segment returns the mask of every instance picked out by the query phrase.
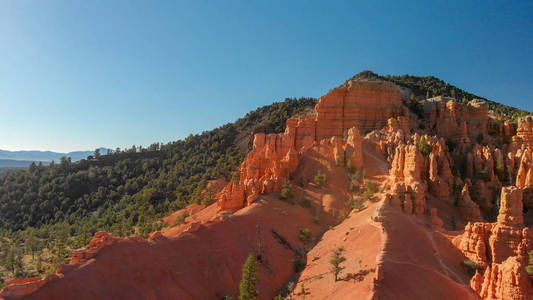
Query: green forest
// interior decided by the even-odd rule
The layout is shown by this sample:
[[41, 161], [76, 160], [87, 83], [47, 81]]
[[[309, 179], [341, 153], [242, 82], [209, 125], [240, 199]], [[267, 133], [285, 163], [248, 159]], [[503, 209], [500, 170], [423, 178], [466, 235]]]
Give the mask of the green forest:
[[3, 267], [3, 278], [35, 276], [43, 272], [54, 272], [57, 265], [65, 262], [70, 256], [70, 250], [85, 246], [96, 231], [104, 230], [121, 237], [136, 234], [146, 237], [161, 226], [155, 221], [193, 202], [208, 204], [215, 199], [205, 199], [200, 194], [208, 181], [225, 176], [229, 181], [251, 146], [251, 137], [254, 132], [274, 133], [283, 131], [287, 118], [315, 105], [317, 99], [310, 98], [290, 99], [259, 108], [233, 123], [180, 140], [166, 144], [155, 143], [146, 148], [133, 146], [129, 149], [118, 149], [109, 155], [101, 155], [97, 152], [84, 161], [72, 162], [67, 157], [47, 166], [32, 164], [28, 169], [11, 172], [0, 178], [0, 261]]
[[[0, 284], [12, 277], [31, 277], [54, 272], [57, 265], [66, 262], [72, 250], [85, 246], [96, 232], [104, 230], [121, 237], [137, 234], [146, 237], [161, 226], [158, 220], [167, 215], [192, 203], [208, 204], [215, 200], [201, 193], [205, 188], [208, 181], [222, 177], [232, 181], [236, 176], [236, 170], [251, 147], [252, 135], [257, 132], [272, 133], [282, 132], [289, 117], [314, 107], [317, 101], [313, 98], [292, 98], [256, 109], [237, 121], [167, 144], [155, 143], [147, 147], [133, 146], [128, 149], [117, 149], [108, 155], [102, 155], [97, 151], [86, 159], [76, 162], [64, 158], [47, 166], [32, 164], [28, 169], [14, 170], [0, 176], [0, 277]], [[416, 97], [441, 95], [454, 96], [459, 99], [481, 98], [445, 83], [435, 77], [391, 76], [382, 77], [369, 71], [358, 73], [354, 78], [387, 80], [410, 89]], [[515, 118], [528, 113], [490, 101], [491, 108], [496, 113], [507, 118]]]

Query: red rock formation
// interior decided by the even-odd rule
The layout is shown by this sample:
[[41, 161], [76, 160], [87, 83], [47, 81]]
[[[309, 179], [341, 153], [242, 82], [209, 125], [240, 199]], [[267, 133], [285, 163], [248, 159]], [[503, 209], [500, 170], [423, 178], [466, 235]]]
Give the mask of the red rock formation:
[[467, 104], [456, 103], [455, 99], [440, 96], [425, 100], [424, 106], [425, 116], [428, 121], [427, 127], [431, 128], [436, 130], [438, 136], [445, 138], [449, 138], [455, 141], [459, 144], [464, 143], [468, 144], [476, 139], [479, 133], [487, 134], [488, 118], [488, 108], [485, 102], [476, 98]]
[[493, 225], [492, 223], [484, 223], [480, 222], [472, 223], [469, 222], [465, 227], [464, 232], [461, 237], [459, 243], [458, 247], [465, 255], [467, 257], [473, 261], [479, 266], [484, 268], [491, 264], [487, 256], [487, 252], [488, 238], [491, 233]]
[[433, 226], [439, 227], [443, 227], [444, 223], [440, 217], [438, 217], [437, 213], [437, 209], [435, 208], [431, 208], [430, 211], [430, 221]]
[[96, 232], [94, 236], [87, 247], [77, 250], [73, 251], [71, 259], [70, 264], [82, 263], [95, 256], [102, 248], [110, 246], [114, 243], [114, 239], [109, 233], [101, 231], [102, 232]]
[[357, 169], [360, 169], [364, 167], [363, 159], [362, 142], [362, 138], [358, 129], [356, 128], [350, 128], [348, 132], [348, 136], [346, 146], [346, 157], [351, 160], [352, 166]]
[[5, 287], [1, 292], [0, 299], [21, 298], [26, 296], [34, 292], [43, 286], [47, 283], [59, 277], [54, 274], [48, 276], [45, 278], [32, 278], [16, 279], [11, 281], [7, 283]]
[[526, 145], [526, 146], [533, 147], [533, 116], [526, 116], [528, 117], [520, 118], [518, 121], [518, 126], [516, 131], [516, 135], [513, 139], [515, 142]]
[[468, 186], [466, 183], [463, 188], [461, 193], [461, 197], [459, 201], [459, 207], [463, 215], [466, 220], [471, 220], [478, 221], [481, 219], [481, 215], [479, 207], [475, 202], [471, 199]]
[[533, 151], [531, 151], [532, 148], [525, 148], [523, 152], [521, 150], [516, 154], [519, 155], [519, 162], [517, 174], [516, 179], [516, 186], [522, 188], [533, 188]]
[[451, 196], [454, 183], [454, 178], [451, 171], [450, 163], [450, 159], [443, 149], [444, 149], [444, 141], [440, 140], [436, 145], [436, 146], [429, 156], [429, 189], [430, 193], [441, 200], [453, 203], [453, 199]]
[[[345, 164], [349, 158], [353, 167], [358, 168], [363, 168], [362, 141], [360, 130], [364, 131], [383, 128], [391, 117], [397, 117], [408, 114], [407, 109], [402, 103], [402, 99], [399, 89], [393, 84], [382, 82], [351, 81], [341, 87], [336, 88], [321, 98], [315, 108], [317, 114], [296, 117], [288, 120], [285, 132], [281, 134], [266, 134], [259, 133], [255, 135], [252, 150], [240, 167], [240, 179], [230, 183], [219, 193], [215, 197], [221, 211], [235, 211], [251, 203], [257, 199], [258, 195], [280, 190], [282, 185], [287, 181], [298, 166], [300, 155], [316, 144], [320, 144], [320, 151], [339, 164]], [[410, 170], [408, 165], [408, 177], [416, 176], [416, 169]], [[401, 126], [406, 127], [407, 118], [403, 116]], [[346, 136], [346, 145], [342, 140]]]
[[406, 115], [406, 109], [402, 104], [402, 97], [398, 88], [394, 84], [383, 82], [357, 81], [349, 81], [344, 85], [331, 91], [326, 95], [321, 97], [315, 109], [317, 113], [316, 124], [317, 141], [333, 136], [342, 136], [349, 128], [356, 127], [363, 132], [376, 129], [381, 129], [386, 125], [389, 118], [401, 115]]
[[409, 214], [414, 213], [420, 215], [424, 213], [426, 208], [426, 202], [425, 193], [427, 189], [427, 186], [425, 182], [421, 181], [421, 171], [424, 161], [424, 160], [418, 149], [415, 145], [409, 144], [411, 145], [399, 145], [396, 150], [389, 172], [390, 174], [389, 178], [391, 187], [398, 188], [397, 183], [404, 182], [406, 192], [405, 196], [396, 195], [400, 191], [396, 190], [392, 191], [393, 198], [396, 202], [397, 197], [405, 198], [403, 204], [404, 212]]
[[489, 266], [485, 271], [484, 275], [481, 275], [478, 271], [472, 279], [471, 286], [483, 299], [490, 300], [505, 300], [509, 299], [524, 300], [529, 300], [533, 298], [531, 282], [524, 267], [524, 262], [517, 257], [510, 257], [502, 263]]
[[459, 248], [467, 257], [486, 269], [483, 274], [478, 273], [471, 279], [471, 286], [482, 298], [498, 300], [509, 299], [533, 299], [533, 288], [525, 270], [528, 253], [533, 247], [533, 230], [523, 225], [523, 206], [522, 201], [523, 193], [521, 189], [514, 187], [506, 187], [502, 189], [500, 212], [496, 223], [470, 223], [465, 227], [465, 231], [456, 243]]

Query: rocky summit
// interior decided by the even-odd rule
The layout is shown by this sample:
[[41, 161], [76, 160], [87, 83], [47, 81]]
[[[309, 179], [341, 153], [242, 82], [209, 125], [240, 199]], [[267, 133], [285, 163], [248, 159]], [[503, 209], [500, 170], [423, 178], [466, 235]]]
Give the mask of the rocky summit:
[[522, 117], [515, 122], [494, 114], [488, 101], [479, 99], [463, 100], [445, 96], [427, 97], [415, 95], [408, 88], [386, 80], [355, 77], [320, 98], [314, 108], [300, 111], [287, 120], [284, 132], [278, 133], [256, 130], [251, 139], [251, 148], [231, 179], [220, 178], [209, 182], [201, 193], [214, 197], [212, 203], [194, 203], [157, 222], [162, 226], [146, 239], [138, 236], [116, 237], [106, 232], [97, 232], [88, 245], [73, 251], [69, 264], [60, 264], [55, 273], [43, 277], [11, 280], [0, 294], [3, 299], [216, 299], [238, 297], [244, 262], [250, 254], [256, 262], [258, 299], [376, 299], [533, 299], [532, 273], [528, 273], [533, 245], [531, 214], [533, 210], [533, 117]]

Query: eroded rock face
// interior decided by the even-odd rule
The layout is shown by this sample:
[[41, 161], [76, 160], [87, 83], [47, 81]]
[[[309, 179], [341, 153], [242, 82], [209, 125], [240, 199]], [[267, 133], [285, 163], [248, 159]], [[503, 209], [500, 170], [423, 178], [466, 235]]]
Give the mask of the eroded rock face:
[[317, 113], [316, 122], [317, 141], [333, 136], [342, 136], [347, 129], [354, 127], [358, 128], [362, 132], [383, 128], [389, 119], [401, 115], [407, 115], [406, 109], [402, 104], [402, 97], [398, 88], [391, 83], [363, 81], [349, 81], [346, 85], [332, 90], [320, 99], [315, 109]]
[[475, 202], [471, 200], [469, 189], [467, 184], [465, 184], [461, 193], [461, 197], [459, 201], [459, 207], [465, 218], [465, 219], [472, 220], [478, 220], [478, 222], [481, 218], [481, 215], [479, 207]]
[[533, 292], [533, 288], [525, 270], [527, 264], [528, 252], [533, 248], [533, 230], [523, 225], [522, 199], [523, 195], [522, 190], [516, 187], [504, 187], [502, 190], [500, 211], [496, 223], [470, 223], [465, 227], [465, 231], [459, 239], [458, 248], [469, 258], [475, 262], [481, 267], [486, 268], [483, 274], [478, 273], [472, 278], [471, 286], [483, 299], [531, 299]]
[[483, 299], [492, 300], [514, 299], [519, 300], [528, 300], [533, 299], [531, 282], [524, 267], [524, 262], [517, 257], [510, 257], [503, 262], [504, 263], [491, 265], [486, 269], [484, 275], [481, 275], [478, 271], [471, 281], [471, 286]]
[[518, 121], [518, 126], [516, 132], [516, 136], [512, 139], [515, 140], [515, 141], [530, 147], [533, 147], [533, 116], [526, 116], [528, 117], [520, 118]]
[[[362, 137], [361, 132], [376, 129], [380, 129], [387, 125], [389, 118], [397, 117], [403, 122], [397, 126], [406, 127], [407, 108], [402, 104], [402, 97], [398, 88], [393, 84], [381, 82], [351, 81], [345, 85], [334, 89], [320, 99], [315, 108], [316, 114], [300, 116], [288, 120], [285, 132], [281, 134], [266, 134], [259, 133], [254, 136], [253, 149], [248, 155], [240, 167], [240, 179], [229, 183], [221, 192], [216, 195], [217, 202], [221, 211], [235, 211], [253, 202], [261, 194], [279, 191], [284, 183], [289, 180], [290, 176], [298, 167], [300, 156], [313, 146], [319, 146], [319, 151], [334, 160], [337, 164], [344, 165], [349, 161], [354, 168], [358, 169], [363, 167]], [[407, 166], [408, 176], [416, 176], [416, 166]]]
[[488, 107], [484, 101], [477, 99], [472, 100], [467, 104], [462, 104], [458, 103], [452, 98], [440, 96], [425, 100], [424, 109], [424, 113], [428, 122], [427, 127], [435, 129], [438, 136], [456, 141], [459, 145], [463, 143], [470, 144], [481, 133], [486, 134], [488, 125]]
[[95, 256], [102, 248], [110, 246], [114, 243], [114, 238], [107, 232], [102, 231], [100, 232], [96, 232], [89, 244], [89, 245], [84, 248], [77, 250], [73, 251], [71, 259], [70, 264], [82, 263]]
[[523, 188], [533, 188], [533, 151], [528, 147], [523, 150], [518, 152], [517, 154], [519, 162], [517, 174], [516, 179], [516, 186]]

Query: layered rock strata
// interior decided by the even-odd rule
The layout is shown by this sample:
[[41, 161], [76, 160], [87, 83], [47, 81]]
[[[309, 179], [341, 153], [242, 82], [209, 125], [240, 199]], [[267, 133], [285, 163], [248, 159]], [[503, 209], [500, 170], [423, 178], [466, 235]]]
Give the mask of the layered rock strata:
[[425, 100], [424, 107], [424, 114], [428, 122], [426, 126], [434, 130], [438, 136], [451, 139], [459, 143], [472, 143], [480, 133], [486, 134], [488, 131], [488, 107], [485, 101], [475, 99], [466, 104], [461, 104], [457, 102], [452, 98], [439, 96]]
[[303, 153], [315, 145], [322, 147], [322, 151], [329, 151], [333, 159], [339, 164], [345, 164], [349, 161], [353, 168], [363, 168], [362, 138], [361, 132], [382, 128], [386, 126], [390, 118], [397, 118], [403, 122], [399, 126], [406, 127], [408, 110], [402, 103], [402, 98], [399, 88], [392, 84], [383, 82], [355, 81], [349, 81], [344, 85], [331, 91], [326, 95], [320, 98], [315, 108], [315, 113], [292, 118], [287, 121], [285, 132], [280, 134], [266, 134], [259, 133], [254, 136], [253, 149], [240, 167], [240, 177], [238, 181], [230, 182], [221, 192], [216, 195], [217, 202], [221, 211], [235, 211], [251, 203], [257, 199], [258, 195], [280, 190], [283, 184], [287, 181], [298, 166], [300, 157]]

